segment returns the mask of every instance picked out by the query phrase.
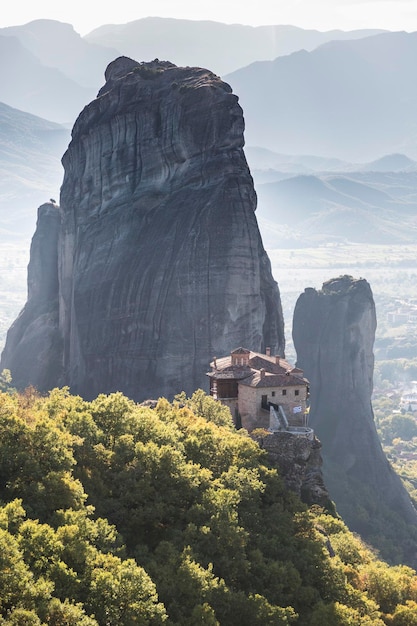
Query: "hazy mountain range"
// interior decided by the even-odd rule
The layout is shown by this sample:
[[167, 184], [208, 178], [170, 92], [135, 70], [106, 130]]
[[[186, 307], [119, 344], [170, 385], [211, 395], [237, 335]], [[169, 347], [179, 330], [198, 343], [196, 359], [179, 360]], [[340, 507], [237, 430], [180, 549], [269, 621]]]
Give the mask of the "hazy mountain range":
[[368, 163], [352, 163], [338, 159], [304, 155], [286, 155], [259, 148], [247, 148], [247, 154], [258, 195], [258, 208], [257, 215], [263, 235], [265, 245], [269, 248], [290, 247], [302, 247], [332, 242], [381, 243], [409, 243], [417, 241], [417, 162], [402, 154], [390, 154]]
[[[417, 142], [417, 73], [413, 61], [417, 53], [417, 34], [372, 31], [309, 31], [289, 26], [254, 27], [158, 18], [148, 18], [122, 25], [105, 25], [82, 38], [71, 25], [51, 20], [38, 20], [25, 25], [0, 29], [0, 100], [6, 104], [0, 108], [0, 163], [3, 178], [0, 190], [0, 227], [18, 232], [20, 228], [32, 233], [37, 205], [58, 193], [62, 175], [60, 159], [69, 141], [69, 129], [84, 106], [97, 95], [107, 63], [122, 53], [140, 61], [163, 57], [182, 65], [203, 65], [220, 74], [238, 69], [225, 77], [239, 97], [246, 121], [246, 152], [258, 193], [258, 217], [270, 239], [300, 246], [307, 227], [313, 241], [367, 238], [375, 242], [415, 240], [415, 226], [411, 213], [415, 211]], [[290, 213], [298, 215], [296, 227]]]
[[291, 26], [275, 26], [253, 27], [236, 24], [230, 25], [207, 21], [195, 21], [160, 18], [147, 18], [121, 25], [107, 25], [95, 30], [83, 39], [71, 25], [52, 20], [37, 20], [24, 25], [0, 29], [0, 101], [58, 122], [72, 123], [84, 104], [88, 103], [96, 94], [103, 81], [104, 69], [109, 62], [120, 55], [130, 56], [140, 62], [157, 58], [169, 60], [177, 64], [207, 67], [219, 75], [238, 69], [255, 61], [272, 59], [302, 49], [310, 50], [323, 43], [336, 39], [355, 39], [382, 31], [334, 31], [322, 32], [302, 29]]
[[257, 185], [258, 201], [258, 219], [264, 232], [264, 241], [267, 248], [308, 246], [330, 242], [383, 243], [411, 243], [417, 241], [417, 171], [403, 172], [389, 172], [367, 171], [368, 166], [364, 166], [363, 171], [298, 175], [275, 182]]
[[417, 54], [417, 33], [398, 32], [381, 34], [354, 41], [332, 41], [311, 52], [301, 51], [272, 61], [258, 62], [224, 77], [238, 95], [245, 114], [247, 143], [291, 154], [311, 154], [358, 161], [372, 160], [391, 152], [403, 152], [417, 158], [417, 69], [414, 61]]
[[0, 100], [11, 106], [53, 121], [65, 122], [71, 126], [78, 113], [95, 94], [95, 90], [83, 87], [57, 68], [44, 64], [33, 54], [15, 37], [3, 36], [0, 30]]
[[69, 130], [59, 125], [0, 103], [0, 237], [7, 239], [11, 237], [26, 237], [33, 234], [35, 223], [37, 206], [51, 197], [58, 199], [63, 172], [60, 159], [69, 141]]
[[115, 48], [127, 55], [139, 60], [149, 60], [155, 58], [168, 59], [178, 65], [195, 65], [208, 68], [221, 76], [256, 61], [272, 60], [279, 56], [286, 55], [301, 49], [312, 50], [323, 43], [334, 40], [355, 39], [381, 32], [380, 30], [363, 30], [347, 31], [335, 30], [323, 32], [284, 25], [255, 27], [238, 24], [225, 24], [212, 21], [196, 21], [151, 17], [120, 25], [106, 25], [94, 30], [84, 38], [89, 42]]

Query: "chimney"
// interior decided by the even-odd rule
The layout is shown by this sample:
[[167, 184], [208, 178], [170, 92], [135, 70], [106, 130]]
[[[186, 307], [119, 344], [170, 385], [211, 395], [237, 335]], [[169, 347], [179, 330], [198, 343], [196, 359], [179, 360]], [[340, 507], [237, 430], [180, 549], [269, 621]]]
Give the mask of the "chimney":
[[213, 358], [214, 369], [217, 369], [217, 357], [216, 356], [214, 357]]
[[260, 378], [263, 379], [264, 379], [265, 375], [265, 369], [263, 368], [261, 369], [260, 370]]
[[270, 347], [266, 347], [266, 355], [269, 356], [271, 355], [271, 349]]
[[281, 357], [280, 355], [276, 355], [275, 357], [276, 363], [277, 364], [279, 365]]

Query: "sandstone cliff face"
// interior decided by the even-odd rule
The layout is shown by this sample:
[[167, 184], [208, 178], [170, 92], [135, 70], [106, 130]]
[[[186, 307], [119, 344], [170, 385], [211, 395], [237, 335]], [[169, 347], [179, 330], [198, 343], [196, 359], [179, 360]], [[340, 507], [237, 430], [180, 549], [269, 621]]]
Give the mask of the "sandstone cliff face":
[[[63, 158], [65, 174], [61, 192], [61, 222], [59, 234], [55, 320], [47, 320], [48, 333], [57, 331], [63, 345], [60, 354], [63, 375], [53, 374], [41, 382], [42, 390], [64, 382], [86, 397], [119, 389], [138, 401], [206, 386], [205, 373], [210, 357], [229, 352], [231, 347], [242, 344], [261, 351], [268, 345], [279, 354], [284, 350], [283, 320], [278, 288], [271, 274], [269, 260], [262, 245], [255, 215], [256, 197], [243, 150], [243, 115], [237, 99], [227, 84], [205, 69], [180, 67], [157, 61], [142, 64], [122, 56], [106, 69], [106, 83], [94, 101], [83, 110], [74, 126], [70, 145]], [[10, 368], [20, 387], [37, 379], [33, 369], [22, 368], [21, 359], [10, 356], [25, 349], [23, 322], [17, 322], [21, 332], [8, 339], [1, 366]], [[44, 363], [56, 360], [55, 347]]]
[[[311, 384], [310, 426], [315, 429], [323, 445], [324, 479], [338, 510], [353, 529], [377, 543], [384, 533], [391, 534], [390, 524], [397, 525], [397, 531], [404, 522], [413, 525], [417, 522], [417, 514], [399, 478], [391, 468], [382, 450], [375, 427], [371, 403], [373, 368], [373, 347], [376, 325], [375, 307], [371, 290], [366, 280], [343, 276], [324, 283], [321, 291], [309, 288], [300, 296], [296, 304], [293, 323], [293, 337], [297, 355], [297, 365], [303, 369]], [[416, 545], [410, 536], [412, 555], [413, 560], [416, 556]], [[410, 551], [407, 556], [410, 563]]]
[[315, 436], [310, 439], [303, 436], [296, 436], [291, 433], [283, 431], [279, 433], [270, 433], [266, 435], [252, 435], [260, 447], [266, 450], [270, 463], [277, 467], [288, 489], [294, 492], [308, 505], [317, 504], [326, 508], [331, 507], [329, 495], [323, 480], [322, 469], [321, 443]]

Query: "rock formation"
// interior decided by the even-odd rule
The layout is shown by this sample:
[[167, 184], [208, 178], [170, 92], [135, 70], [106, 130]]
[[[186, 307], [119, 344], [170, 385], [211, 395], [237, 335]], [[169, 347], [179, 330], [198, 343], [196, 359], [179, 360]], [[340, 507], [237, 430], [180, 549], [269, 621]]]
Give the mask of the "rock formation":
[[322, 469], [321, 442], [314, 436], [310, 438], [303, 436], [298, 436], [286, 431], [278, 433], [260, 433], [256, 430], [252, 436], [267, 453], [269, 462], [278, 469], [288, 489], [294, 492], [308, 505], [317, 504], [328, 509], [332, 508], [327, 488], [323, 480]]
[[[106, 83], [95, 100], [85, 107], [74, 125], [71, 143], [63, 158], [65, 173], [61, 193], [60, 222], [57, 245], [56, 227], [51, 228], [48, 246], [58, 250], [58, 259], [50, 257], [48, 268], [40, 259], [40, 250], [33, 243], [31, 263], [34, 285], [32, 292], [45, 290], [44, 303], [47, 314], [29, 301], [8, 335], [1, 366], [10, 368], [16, 385], [36, 384], [43, 390], [62, 383], [86, 397], [119, 389], [136, 400], [193, 390], [206, 385], [205, 371], [212, 355], [228, 353], [231, 346], [244, 344], [259, 352], [269, 345], [274, 352], [284, 354], [283, 321], [278, 286], [272, 278], [269, 261], [262, 244], [255, 216], [256, 195], [243, 151], [243, 113], [231, 88], [208, 70], [197, 68], [179, 68], [168, 62], [139, 63], [123, 56], [109, 65], [105, 73]], [[42, 351], [32, 360], [36, 341], [42, 342]], [[39, 222], [34, 242], [41, 236]]]
[[61, 222], [59, 208], [53, 202], [44, 204], [39, 207], [36, 231], [32, 240], [28, 270], [28, 296], [26, 305], [8, 332], [6, 345], [2, 355], [2, 366], [11, 370], [13, 378], [13, 385], [21, 389], [31, 384], [40, 389], [46, 389], [53, 379], [57, 380], [60, 372], [61, 341], [58, 330], [58, 235]]
[[406, 528], [407, 524], [416, 526], [417, 514], [404, 487], [383, 453], [374, 422], [371, 400], [373, 385], [373, 348], [376, 326], [375, 304], [369, 284], [363, 279], [356, 280], [349, 276], [343, 276], [324, 283], [321, 291], [309, 288], [300, 296], [296, 304], [293, 323], [293, 337], [297, 355], [297, 365], [302, 368], [310, 382], [311, 397], [310, 426], [314, 428], [323, 445], [324, 479], [339, 512], [352, 528], [380, 548], [383, 556], [415, 564], [417, 560], [416, 529]]

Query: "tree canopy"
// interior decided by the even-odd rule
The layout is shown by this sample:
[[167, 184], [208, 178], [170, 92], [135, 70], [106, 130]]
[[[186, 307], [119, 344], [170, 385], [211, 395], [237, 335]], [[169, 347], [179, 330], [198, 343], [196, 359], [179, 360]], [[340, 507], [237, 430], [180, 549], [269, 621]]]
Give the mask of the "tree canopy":
[[155, 408], [137, 405], [119, 392], [87, 402], [65, 389], [53, 389], [46, 398], [32, 391], [22, 394], [0, 392], [0, 625], [113, 626], [149, 625], [196, 626], [261, 626], [293, 624], [309, 626], [388, 625], [417, 624], [417, 575], [406, 566], [389, 567], [349, 532], [342, 520], [316, 507], [308, 508], [284, 486], [276, 469], [270, 466], [265, 453], [245, 431], [235, 431], [228, 410], [200, 390], [187, 399], [182, 393], [172, 403], [160, 398]]

